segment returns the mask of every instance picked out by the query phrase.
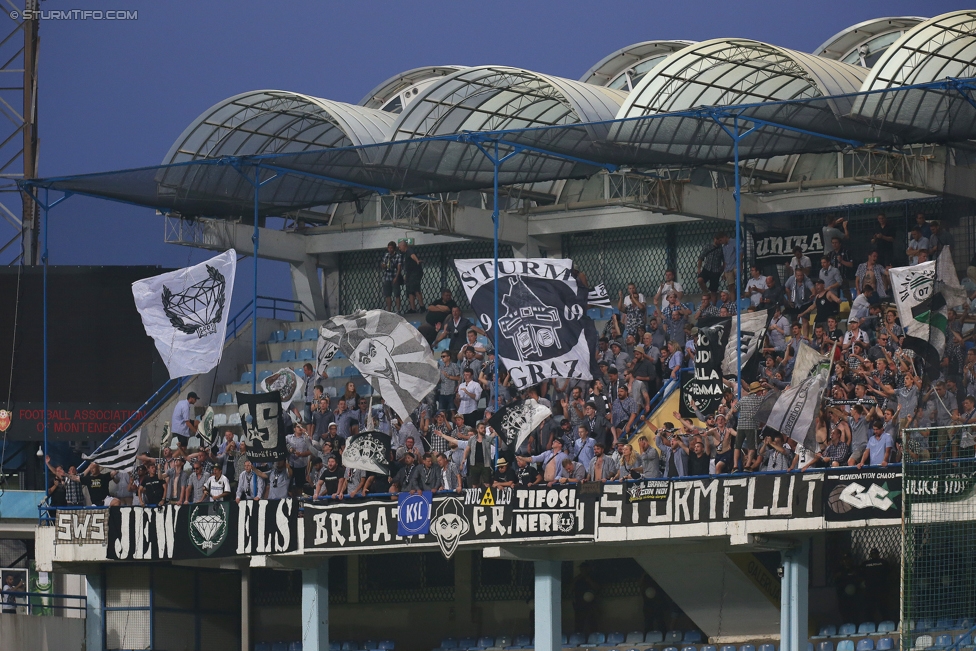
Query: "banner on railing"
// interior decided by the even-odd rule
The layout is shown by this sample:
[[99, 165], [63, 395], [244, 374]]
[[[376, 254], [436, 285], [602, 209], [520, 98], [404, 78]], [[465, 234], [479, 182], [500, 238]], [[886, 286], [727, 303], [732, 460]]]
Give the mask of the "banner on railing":
[[460, 546], [501, 544], [508, 542], [549, 542], [559, 540], [591, 540], [595, 537], [594, 505], [597, 495], [582, 499], [576, 487], [555, 487], [524, 489], [472, 489], [458, 495], [434, 495], [428, 535], [404, 538], [397, 535], [398, 502], [385, 498], [353, 503], [334, 501], [326, 505], [306, 505], [304, 512], [305, 548], [333, 552], [379, 550], [400, 547], [439, 549], [446, 558], [450, 558]]
[[107, 557], [111, 559], [144, 561], [155, 560], [180, 560], [239, 555], [283, 553], [298, 550], [298, 503], [290, 499], [232, 502], [219, 502], [185, 505], [169, 505], [158, 508], [136, 507], [113, 507], [109, 509]]
[[[669, 481], [667, 487], [662, 487], [659, 482], [648, 481], [625, 485], [606, 485], [601, 499], [599, 513], [599, 526], [671, 525], [759, 519], [823, 517], [823, 507], [821, 500], [822, 474], [788, 474], [694, 479]], [[613, 496], [617, 490], [620, 497]]]
[[824, 503], [824, 516], [827, 521], [843, 521], [877, 519], [900, 520], [902, 515], [902, 479], [900, 470], [863, 471], [855, 469], [848, 470], [839, 468], [828, 471], [825, 477], [823, 493]]
[[82, 545], [87, 544], [106, 545], [108, 538], [108, 509], [64, 510], [57, 510], [55, 517], [55, 544], [75, 544]]

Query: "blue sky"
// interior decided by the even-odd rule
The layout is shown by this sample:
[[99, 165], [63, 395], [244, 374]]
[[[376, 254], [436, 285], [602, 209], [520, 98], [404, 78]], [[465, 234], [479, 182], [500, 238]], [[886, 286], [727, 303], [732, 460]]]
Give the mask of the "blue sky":
[[[289, 2], [149, 0], [43, 0], [41, 9], [137, 9], [137, 21], [43, 21], [40, 27], [39, 100], [40, 176], [53, 176], [159, 164], [174, 140], [199, 113], [230, 95], [261, 88], [289, 90], [354, 103], [383, 80], [404, 70], [431, 64], [505, 64], [576, 79], [602, 57], [627, 44], [650, 39], [702, 40], [726, 36], [752, 38], [808, 52], [845, 27], [877, 16], [935, 15], [970, 5], [942, 0], [911, 2], [888, 0], [797, 2], [639, 2], [633, 1], [569, 2], [413, 1]], [[198, 262], [212, 254], [195, 249], [163, 244], [163, 219], [150, 210], [74, 197], [51, 212], [51, 264], [156, 264], [176, 267]], [[262, 262], [260, 292], [282, 297], [291, 293], [285, 265]], [[251, 260], [238, 272], [238, 290], [250, 289]]]

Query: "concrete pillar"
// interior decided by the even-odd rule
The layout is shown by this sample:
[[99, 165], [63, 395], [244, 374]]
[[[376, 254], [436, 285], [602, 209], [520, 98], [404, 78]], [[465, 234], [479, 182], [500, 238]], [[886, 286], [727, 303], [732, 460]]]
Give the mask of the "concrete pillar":
[[244, 566], [241, 571], [241, 651], [250, 651], [251, 645], [251, 624], [250, 620], [251, 600], [251, 570], [249, 566]]
[[323, 292], [319, 281], [317, 261], [314, 256], [306, 256], [301, 264], [290, 263], [290, 268], [294, 295], [295, 299], [302, 302], [306, 307], [314, 312], [313, 316], [317, 319], [326, 319], [326, 311]]
[[808, 635], [808, 600], [809, 572], [808, 563], [810, 547], [809, 539], [804, 539], [801, 544], [792, 549], [782, 552], [783, 572], [781, 595], [781, 614], [780, 619], [781, 651], [807, 651]]
[[540, 248], [539, 243], [534, 237], [526, 236], [524, 243], [520, 242], [512, 245], [514, 257], [519, 258], [536, 258], [540, 257]]
[[318, 567], [302, 570], [302, 651], [329, 651], [329, 572], [328, 559], [324, 559]]
[[562, 627], [561, 616], [562, 612], [561, 595], [561, 565], [559, 561], [542, 560], [534, 562], [535, 578], [535, 651], [561, 651], [562, 647], [561, 639]]
[[104, 629], [103, 578], [101, 572], [86, 575], [86, 592], [87, 600], [85, 628], [86, 632], [86, 648], [90, 651], [97, 651], [104, 648]]

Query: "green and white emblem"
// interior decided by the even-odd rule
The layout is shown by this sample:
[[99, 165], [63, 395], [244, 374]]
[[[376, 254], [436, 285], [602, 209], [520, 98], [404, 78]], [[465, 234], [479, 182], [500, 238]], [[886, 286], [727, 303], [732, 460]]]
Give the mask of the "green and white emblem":
[[229, 508], [227, 503], [221, 502], [212, 503], [193, 507], [189, 515], [189, 531], [191, 542], [200, 552], [207, 556], [213, 554], [222, 544], [227, 536], [228, 530]]

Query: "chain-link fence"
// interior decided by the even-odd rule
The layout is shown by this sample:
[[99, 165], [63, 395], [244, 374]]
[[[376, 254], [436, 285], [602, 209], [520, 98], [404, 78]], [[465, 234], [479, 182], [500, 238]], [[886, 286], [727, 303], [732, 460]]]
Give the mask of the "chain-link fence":
[[429, 602], [455, 600], [454, 561], [445, 559], [439, 552], [409, 553], [365, 555], [359, 557], [360, 603]]
[[[972, 628], [976, 618], [976, 459], [968, 458], [904, 464], [904, 516], [903, 539], [904, 555], [902, 579], [902, 649], [907, 651], [917, 645], [921, 648], [935, 645], [948, 646], [948, 641]], [[931, 636], [920, 641], [921, 636]]]
[[[430, 302], [440, 297], [442, 288], [450, 289], [454, 299], [463, 310], [469, 309], [468, 302], [458, 279], [454, 264], [454, 259], [483, 258], [493, 258], [493, 243], [485, 241], [471, 241], [439, 245], [414, 246], [414, 251], [423, 263], [422, 291], [426, 302]], [[348, 314], [361, 309], [365, 310], [383, 307], [381, 261], [386, 249], [350, 252], [339, 255], [339, 283], [340, 313]], [[499, 245], [499, 257], [508, 258], [513, 256], [512, 246], [508, 245]]]

